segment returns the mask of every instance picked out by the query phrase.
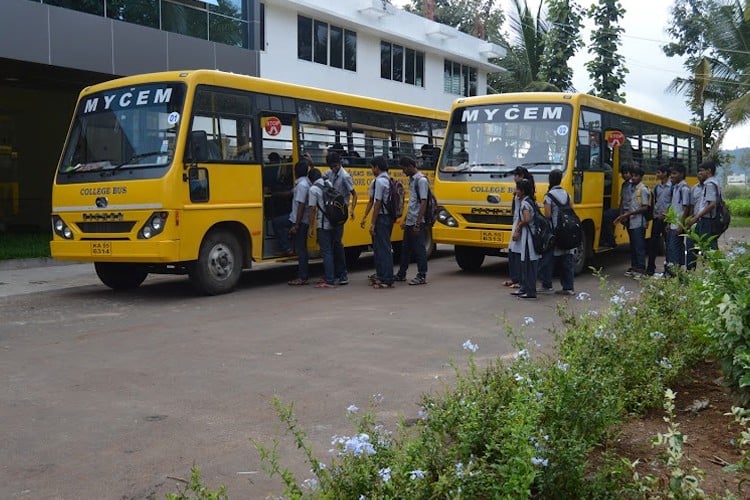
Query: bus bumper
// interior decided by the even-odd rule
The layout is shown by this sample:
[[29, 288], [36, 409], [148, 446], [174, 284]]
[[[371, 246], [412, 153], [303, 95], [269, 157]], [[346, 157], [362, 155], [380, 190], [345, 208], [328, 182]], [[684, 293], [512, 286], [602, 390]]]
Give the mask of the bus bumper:
[[119, 262], [142, 263], [170, 263], [179, 261], [179, 240], [151, 241], [144, 240], [132, 241], [119, 240], [69, 241], [55, 239], [50, 242], [51, 255], [54, 259], [84, 262]]

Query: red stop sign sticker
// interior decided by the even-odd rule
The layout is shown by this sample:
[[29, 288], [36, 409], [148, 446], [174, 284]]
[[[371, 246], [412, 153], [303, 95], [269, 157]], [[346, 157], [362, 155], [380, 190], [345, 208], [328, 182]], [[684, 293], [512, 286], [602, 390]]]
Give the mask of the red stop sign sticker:
[[264, 127], [267, 134], [272, 136], [276, 136], [280, 133], [282, 128], [282, 124], [280, 119], [276, 117], [267, 117], [265, 123]]
[[624, 144], [625, 140], [625, 136], [621, 131], [617, 130], [611, 130], [605, 132], [605, 139], [610, 147], [618, 147]]

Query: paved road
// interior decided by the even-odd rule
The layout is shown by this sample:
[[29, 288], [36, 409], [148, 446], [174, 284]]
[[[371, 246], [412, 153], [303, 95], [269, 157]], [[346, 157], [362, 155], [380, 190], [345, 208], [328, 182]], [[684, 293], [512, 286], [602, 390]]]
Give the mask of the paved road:
[[[449, 251], [441, 249], [437, 258], [430, 261], [429, 285], [376, 291], [365, 286], [372, 260], [351, 273], [351, 285], [330, 290], [286, 286], [294, 267], [264, 266], [245, 275], [236, 293], [218, 297], [197, 297], [183, 277], [149, 277], [139, 290], [116, 294], [99, 283], [90, 264], [0, 270], [0, 414], [0, 440], [3, 459], [0, 465], [0, 498], [162, 498], [176, 487], [172, 476], [187, 477], [192, 463], [199, 464], [209, 485], [227, 484], [232, 498], [259, 498], [282, 491], [260, 473], [259, 459], [248, 438], [269, 442], [280, 426], [269, 403], [275, 394], [294, 407], [318, 454], [327, 458], [331, 435], [352, 433], [345, 411], [351, 403], [365, 409], [369, 396], [380, 393], [385, 399], [377, 411], [378, 418], [392, 427], [400, 415], [415, 417], [421, 393], [440, 390], [451, 378], [450, 360], [463, 364], [467, 353], [460, 348], [467, 338], [478, 344], [480, 364], [515, 352], [505, 333], [504, 321], [545, 348], [551, 345], [549, 329], [557, 325], [556, 306], [561, 302], [582, 311], [602, 307], [597, 280], [588, 274], [577, 279], [576, 291], [592, 294], [591, 302], [546, 295], [535, 302], [517, 300], [498, 284], [507, 271], [504, 259], [489, 259], [479, 274], [460, 273]], [[638, 283], [621, 277], [628, 258], [624, 248], [606, 259], [607, 271], [630, 288]], [[290, 440], [285, 438], [280, 449], [286, 464], [306, 478], [307, 469]], [[534, 323], [523, 327], [525, 317], [534, 318]]]

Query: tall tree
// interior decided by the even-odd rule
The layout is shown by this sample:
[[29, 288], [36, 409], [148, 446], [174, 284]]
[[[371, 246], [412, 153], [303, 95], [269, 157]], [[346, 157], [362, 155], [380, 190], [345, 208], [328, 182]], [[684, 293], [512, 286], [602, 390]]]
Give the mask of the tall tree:
[[526, 1], [521, 4], [520, 0], [513, 0], [514, 10], [509, 13], [510, 38], [501, 42], [507, 51], [507, 55], [498, 62], [506, 71], [495, 78], [492, 82], [493, 87], [501, 92], [538, 91], [555, 91], [560, 89], [543, 80], [540, 76], [541, 63], [545, 45], [545, 40], [548, 30], [548, 23], [544, 20], [541, 2], [535, 17], [531, 12]]
[[574, 56], [578, 49], [584, 45], [580, 32], [582, 28], [583, 10], [575, 0], [545, 0], [547, 7], [547, 13], [546, 20], [549, 24], [549, 29], [546, 36], [539, 74], [539, 79], [547, 82], [562, 90], [575, 90], [572, 83], [573, 71], [568, 64], [569, 59]]
[[[506, 20], [499, 0], [431, 0], [431, 9], [434, 14], [433, 21], [453, 27], [465, 33], [496, 43], [502, 40], [501, 28]], [[405, 6], [403, 10], [419, 15], [423, 15], [426, 0], [411, 0], [410, 4]]]
[[619, 0], [599, 0], [597, 4], [593, 4], [588, 11], [588, 16], [593, 19], [596, 28], [591, 35], [591, 44], [588, 50], [595, 57], [585, 65], [593, 82], [593, 89], [589, 92], [594, 95], [617, 102], [625, 102], [625, 94], [619, 91], [624, 84], [628, 70], [624, 65], [624, 58], [618, 51], [620, 44], [620, 38], [624, 30], [618, 23], [625, 14], [625, 10]]

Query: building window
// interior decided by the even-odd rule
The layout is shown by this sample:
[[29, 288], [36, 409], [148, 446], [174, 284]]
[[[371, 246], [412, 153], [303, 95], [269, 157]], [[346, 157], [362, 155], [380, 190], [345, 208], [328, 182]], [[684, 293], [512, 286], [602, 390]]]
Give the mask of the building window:
[[444, 92], [467, 97], [477, 95], [477, 69], [469, 66], [463, 65], [459, 63], [446, 60], [444, 62]]
[[356, 58], [357, 40], [355, 32], [317, 20], [299, 15], [298, 20], [298, 58], [304, 60], [352, 71], [356, 71]]
[[260, 33], [259, 50], [264, 51], [265, 49], [265, 4], [260, 2]]
[[386, 41], [381, 41], [381, 78], [402, 82], [412, 85], [424, 87], [424, 53], [419, 51]]

